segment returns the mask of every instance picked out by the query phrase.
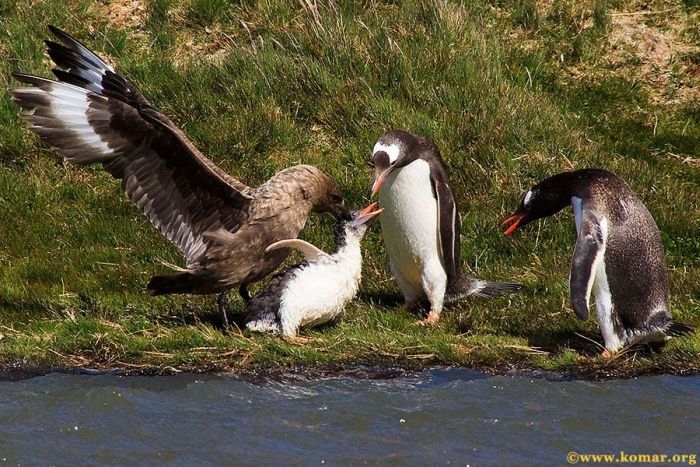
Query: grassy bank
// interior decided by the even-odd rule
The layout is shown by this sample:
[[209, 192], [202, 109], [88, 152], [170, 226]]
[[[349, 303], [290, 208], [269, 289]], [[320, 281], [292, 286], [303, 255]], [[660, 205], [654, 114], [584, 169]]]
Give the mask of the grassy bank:
[[[516, 206], [521, 192], [549, 174], [596, 165], [619, 173], [644, 200], [661, 229], [670, 271], [672, 312], [676, 320], [700, 327], [700, 48], [700, 10], [691, 1], [475, 1], [464, 5], [444, 1], [296, 3], [266, 1], [184, 0], [69, 2], [10, 0], [0, 5], [0, 258], [0, 362], [7, 367], [185, 368], [386, 363], [407, 365], [456, 364], [503, 370], [512, 366], [598, 374], [691, 373], [700, 369], [700, 332], [672, 340], [660, 353], [629, 352], [609, 362], [598, 357], [600, 337], [595, 321], [579, 322], [569, 307], [567, 286], [569, 263], [575, 237], [571, 211], [537, 223], [512, 238], [503, 238], [496, 225]], [[462, 258], [468, 271], [480, 277], [521, 282], [526, 286], [522, 295], [488, 301], [473, 298], [450, 308], [436, 329], [415, 326], [416, 318], [403, 311], [397, 287], [390, 275], [378, 227], [365, 238], [363, 288], [339, 326], [306, 332], [315, 341], [297, 346], [274, 338], [218, 330], [213, 297], [150, 297], [143, 288], [150, 276], [168, 269], [159, 262], [182, 264], [178, 251], [160, 236], [119, 190], [118, 184], [99, 169], [69, 167], [21, 124], [7, 91], [12, 69], [49, 76], [43, 42], [47, 21], [71, 32], [110, 61], [188, 134], [195, 144], [222, 168], [251, 185], [257, 185], [281, 168], [298, 163], [316, 164], [336, 178], [344, 189], [349, 206], [365, 203], [372, 172], [367, 163], [373, 143], [386, 129], [401, 128], [427, 135], [438, 144], [449, 167], [462, 217]], [[330, 218], [314, 216], [302, 237], [330, 250]], [[232, 302], [232, 313], [241, 318], [243, 302]]]

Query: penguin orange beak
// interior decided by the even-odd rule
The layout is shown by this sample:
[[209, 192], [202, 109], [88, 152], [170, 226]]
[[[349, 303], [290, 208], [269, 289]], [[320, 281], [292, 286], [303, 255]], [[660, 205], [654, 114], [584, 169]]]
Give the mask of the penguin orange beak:
[[506, 219], [500, 224], [501, 228], [511, 223], [511, 225], [505, 230], [504, 235], [509, 235], [514, 232], [518, 228], [522, 221], [526, 216], [526, 214], [516, 212]]
[[378, 192], [380, 187], [383, 183], [391, 171], [391, 168], [388, 168], [380, 172], [376, 173], [375, 179], [373, 183], [372, 188], [371, 196], [374, 196]]

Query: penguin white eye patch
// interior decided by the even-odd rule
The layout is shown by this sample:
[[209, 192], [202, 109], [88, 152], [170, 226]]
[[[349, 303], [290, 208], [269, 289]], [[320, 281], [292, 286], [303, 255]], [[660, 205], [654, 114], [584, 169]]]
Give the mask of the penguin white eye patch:
[[528, 205], [536, 193], [536, 191], [534, 190], [529, 190], [526, 194], [523, 200], [523, 204], [526, 206]]
[[399, 146], [395, 144], [387, 145], [377, 142], [373, 149], [373, 155], [378, 152], [382, 151], [386, 152], [389, 157], [390, 163], [394, 163], [398, 158], [400, 150]]

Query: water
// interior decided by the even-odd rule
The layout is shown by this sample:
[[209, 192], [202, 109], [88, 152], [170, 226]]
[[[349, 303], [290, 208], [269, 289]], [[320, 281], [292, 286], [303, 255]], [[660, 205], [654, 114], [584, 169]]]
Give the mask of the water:
[[485, 465], [565, 465], [568, 451], [584, 453], [643, 453], [700, 454], [700, 377], [662, 376], [600, 382], [551, 380], [529, 377], [493, 377], [462, 369], [439, 369], [397, 379], [367, 380], [348, 378], [255, 382], [230, 376], [183, 375], [156, 377], [128, 377], [55, 374], [19, 381], [0, 381], [0, 460], [12, 464], [188, 464], [289, 463], [319, 465], [375, 463]]

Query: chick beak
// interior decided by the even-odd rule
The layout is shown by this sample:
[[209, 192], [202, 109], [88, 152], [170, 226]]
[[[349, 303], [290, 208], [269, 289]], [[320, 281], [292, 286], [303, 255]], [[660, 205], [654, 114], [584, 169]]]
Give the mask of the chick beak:
[[358, 213], [356, 218], [352, 222], [356, 225], [361, 225], [371, 221], [383, 211], [383, 209], [372, 210], [377, 206], [378, 202], [374, 202], [362, 210]]

